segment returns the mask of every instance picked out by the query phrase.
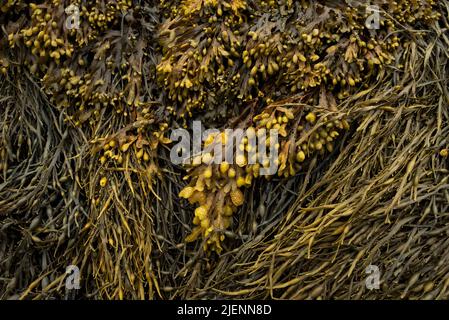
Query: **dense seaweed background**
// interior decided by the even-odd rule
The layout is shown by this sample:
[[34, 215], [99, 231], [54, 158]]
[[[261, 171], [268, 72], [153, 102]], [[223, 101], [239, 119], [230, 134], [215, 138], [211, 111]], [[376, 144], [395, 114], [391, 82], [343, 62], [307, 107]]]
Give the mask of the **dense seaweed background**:
[[[372, 31], [364, 24], [369, 15], [364, 4], [356, 1], [258, 1], [254, 0], [142, 1], [37, 1], [33, 4], [15, 0], [1, 0], [0, 23], [0, 299], [198, 299], [203, 298], [280, 299], [447, 299], [449, 295], [449, 188], [448, 174], [449, 96], [448, 85], [449, 32], [449, 1], [370, 1], [381, 9], [381, 29]], [[203, 171], [171, 164], [169, 129], [191, 126], [191, 120], [200, 120], [215, 128], [246, 128], [254, 123], [253, 118], [275, 106], [293, 110], [297, 121], [311, 111], [319, 118], [305, 133], [318, 129], [330, 119], [350, 124], [329, 149], [309, 157], [294, 173], [269, 179], [255, 178], [244, 189], [244, 205], [235, 207], [230, 228], [213, 231], [226, 236], [220, 253], [207, 250], [207, 238], [188, 243], [184, 240], [192, 231], [194, 206], [177, 195]], [[65, 9], [71, 4], [82, 6], [81, 29], [67, 31]], [[65, 290], [66, 266], [77, 265], [81, 272], [81, 290]], [[369, 264], [380, 269], [380, 289], [368, 290], [365, 284]], [[309, 135], [296, 136], [296, 127], [285, 127], [292, 141], [310, 141]], [[221, 188], [207, 187], [208, 194], [219, 194]]]

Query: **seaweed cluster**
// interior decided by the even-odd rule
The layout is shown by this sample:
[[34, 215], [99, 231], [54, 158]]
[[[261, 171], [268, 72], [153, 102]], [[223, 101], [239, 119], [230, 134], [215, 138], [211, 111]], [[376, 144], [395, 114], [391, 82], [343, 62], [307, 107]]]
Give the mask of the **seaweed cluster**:
[[[188, 199], [191, 204], [198, 204], [193, 222], [197, 226], [188, 237], [187, 241], [195, 240], [200, 234], [207, 239], [205, 247], [221, 252], [222, 248], [220, 244], [225, 238], [225, 232], [232, 223], [231, 217], [244, 202], [242, 188], [251, 186], [253, 180], [263, 176], [268, 179], [272, 179], [275, 174], [284, 178], [288, 178], [306, 170], [307, 163], [313, 162], [334, 151], [334, 141], [346, 130], [350, 130], [349, 123], [344, 119], [332, 119], [332, 113], [325, 115], [326, 109], [309, 111], [299, 102], [287, 104], [297, 106], [288, 108], [285, 102], [266, 107], [263, 112], [252, 119], [255, 125], [247, 128], [244, 136], [239, 139], [233, 132], [226, 131], [209, 135], [205, 140], [203, 153], [194, 157], [189, 173], [185, 178], [189, 180], [189, 184], [179, 193], [180, 197]], [[237, 143], [232, 159], [217, 164], [215, 158], [223, 159], [229, 148], [233, 148], [234, 138]], [[277, 134], [273, 136], [266, 133], [273, 131]], [[322, 113], [318, 121], [317, 111]]]

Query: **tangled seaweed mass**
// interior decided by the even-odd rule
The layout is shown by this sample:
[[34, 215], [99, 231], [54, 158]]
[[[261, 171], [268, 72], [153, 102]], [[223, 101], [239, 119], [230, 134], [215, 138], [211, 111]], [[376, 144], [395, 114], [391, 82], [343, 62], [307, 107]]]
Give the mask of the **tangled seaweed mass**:
[[[0, 299], [35, 299], [68, 298], [107, 299], [239, 298], [244, 299], [449, 299], [449, 65], [449, 0], [371, 0], [379, 19], [376, 28], [367, 23], [374, 15], [364, 1], [302, 0], [154, 0], [43, 0], [30, 3], [19, 0], [0, 0]], [[213, 150], [196, 156], [194, 163], [176, 165], [169, 159], [174, 143], [169, 134], [177, 128], [191, 129], [194, 120], [219, 131], [204, 138], [203, 146], [215, 150], [229, 139], [226, 129], [243, 129], [248, 136], [237, 146], [242, 152], [234, 162], [215, 163]], [[277, 174], [263, 177], [259, 172], [270, 164], [253, 162], [249, 139], [256, 136], [276, 152]], [[66, 288], [66, 266], [78, 266], [82, 287], [74, 293]], [[367, 266], [377, 266], [381, 272], [379, 290], [369, 290], [365, 284]], [[259, 134], [272, 129], [279, 131], [278, 142]]]

